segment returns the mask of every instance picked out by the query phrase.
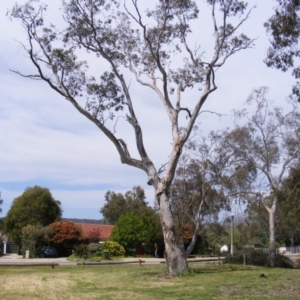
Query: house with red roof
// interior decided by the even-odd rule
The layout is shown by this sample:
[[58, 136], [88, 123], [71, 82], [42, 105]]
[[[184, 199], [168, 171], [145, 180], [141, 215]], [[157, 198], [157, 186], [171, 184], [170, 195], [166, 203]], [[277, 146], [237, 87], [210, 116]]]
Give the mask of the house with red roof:
[[81, 228], [83, 235], [90, 243], [94, 243], [103, 242], [109, 240], [112, 231], [114, 227], [114, 225], [99, 224], [77, 223], [75, 224], [80, 228]]

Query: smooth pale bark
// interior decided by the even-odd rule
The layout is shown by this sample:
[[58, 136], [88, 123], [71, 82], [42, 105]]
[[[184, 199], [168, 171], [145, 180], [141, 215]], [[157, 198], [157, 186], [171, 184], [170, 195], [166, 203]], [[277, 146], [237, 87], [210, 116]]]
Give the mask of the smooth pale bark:
[[189, 255], [190, 255], [193, 250], [197, 240], [197, 237], [200, 226], [200, 220], [202, 209], [204, 202], [204, 200], [202, 200], [199, 206], [197, 216], [195, 220], [196, 225], [195, 228], [192, 239], [190, 243], [185, 252], [186, 259]]
[[275, 241], [275, 218], [276, 206], [276, 202], [274, 201], [273, 205], [269, 208], [270, 207], [267, 208], [269, 215], [269, 247], [268, 262], [268, 266], [270, 267], [274, 267], [275, 263], [276, 246]]
[[165, 250], [166, 261], [169, 275], [174, 276], [180, 273], [184, 273], [188, 272], [188, 267], [186, 258], [184, 248], [181, 242], [176, 235], [175, 227], [171, 211], [169, 202], [169, 198], [166, 192], [164, 192], [157, 196], [158, 204], [162, 228], [164, 238]]

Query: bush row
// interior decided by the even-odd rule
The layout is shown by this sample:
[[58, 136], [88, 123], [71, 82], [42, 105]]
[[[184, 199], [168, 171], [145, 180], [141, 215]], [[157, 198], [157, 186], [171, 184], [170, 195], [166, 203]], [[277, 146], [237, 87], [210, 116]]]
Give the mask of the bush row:
[[123, 247], [119, 243], [111, 241], [107, 241], [102, 244], [98, 243], [92, 243], [88, 245], [86, 244], [81, 244], [75, 247], [74, 252], [75, 256], [78, 257], [83, 257], [85, 253], [89, 257], [101, 257], [104, 250], [108, 250], [109, 252], [109, 256], [112, 257], [122, 257], [125, 255], [125, 251]]

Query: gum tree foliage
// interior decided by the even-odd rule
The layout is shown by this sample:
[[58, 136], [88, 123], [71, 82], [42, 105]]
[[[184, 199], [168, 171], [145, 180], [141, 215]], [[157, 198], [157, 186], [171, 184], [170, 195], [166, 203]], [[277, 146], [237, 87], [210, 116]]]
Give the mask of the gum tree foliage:
[[300, 11], [300, 0], [276, 0], [278, 5], [275, 9], [275, 14], [264, 24], [270, 36], [270, 46], [267, 53], [267, 57], [265, 61], [267, 66], [276, 68], [284, 72], [291, 69], [292, 73], [296, 80], [296, 83], [293, 88], [293, 92], [297, 97], [300, 102], [300, 84], [299, 80], [300, 76], [300, 68], [299, 61], [300, 51], [299, 47], [300, 29], [300, 19], [299, 15]]
[[145, 202], [145, 192], [140, 186], [132, 187], [132, 191], [127, 191], [124, 195], [120, 193], [116, 193], [112, 191], [107, 191], [105, 195], [105, 203], [103, 207], [102, 207], [100, 211], [104, 217], [106, 222], [110, 224], [116, 224], [120, 217], [125, 214], [132, 213], [141, 214], [150, 207], [147, 206], [147, 202]]
[[[254, 241], [252, 239], [252, 235], [251, 226], [249, 226], [249, 222], [246, 218], [246, 216], [240, 213], [237, 213], [234, 218], [234, 247], [237, 249], [243, 249], [248, 243], [248, 245], [252, 243], [253, 245]], [[231, 219], [230, 222], [227, 222], [227, 227], [228, 237], [229, 237], [230, 236], [231, 228]], [[227, 242], [228, 246], [230, 243], [230, 239], [228, 238]], [[266, 210], [263, 207], [264, 211]]]
[[227, 243], [228, 244], [229, 239], [227, 229], [226, 231], [226, 226], [218, 222], [208, 222], [203, 225], [202, 233], [203, 231], [203, 237], [208, 245], [208, 247], [213, 250], [211, 251], [214, 253], [218, 253], [220, 250], [220, 246]]
[[[267, 247], [269, 240], [269, 216], [267, 211], [262, 203], [256, 199], [251, 199], [248, 203], [245, 212], [245, 223], [248, 228], [250, 240], [249, 242], [252, 243], [259, 244], [264, 247]], [[277, 241], [279, 236], [278, 233], [278, 226], [276, 226], [278, 223], [278, 216], [275, 216], [275, 237]]]
[[[243, 110], [235, 112], [236, 122], [235, 128], [230, 132], [224, 136], [223, 148], [227, 155], [233, 152], [236, 157], [241, 161], [249, 162], [257, 169], [257, 177], [252, 185], [252, 189], [244, 192], [254, 201], [258, 201], [268, 211], [269, 219], [269, 252], [268, 265], [274, 267], [275, 251], [275, 220], [279, 197], [279, 193], [288, 174], [289, 170], [298, 159], [300, 154], [300, 145], [299, 141], [300, 135], [300, 115], [296, 104], [292, 100], [289, 107], [290, 111], [286, 112], [281, 108], [275, 107], [267, 97], [267, 88], [263, 87], [253, 91], [246, 103], [247, 107]], [[237, 122], [242, 119], [242, 126]], [[255, 110], [251, 116], [250, 109]]]
[[179, 163], [174, 181], [171, 190], [170, 198], [173, 217], [178, 228], [178, 232], [183, 235], [185, 225], [190, 224], [194, 229], [194, 234], [189, 245], [186, 250], [187, 255], [191, 254], [197, 239], [197, 235], [199, 230], [203, 231], [202, 225], [206, 222], [217, 222], [219, 214], [221, 210], [230, 210], [232, 201], [240, 201], [240, 195], [244, 190], [249, 188], [256, 175], [256, 170], [247, 162], [240, 161], [235, 157], [233, 152], [228, 155], [224, 155], [223, 150], [223, 140], [224, 132], [211, 132], [207, 137], [195, 130], [194, 134], [197, 138], [191, 139], [187, 144], [185, 148], [185, 153]]
[[215, 174], [209, 170], [208, 161], [204, 162], [201, 162], [197, 160], [192, 160], [186, 164], [180, 164], [180, 166], [177, 170], [175, 179], [171, 189], [170, 198], [173, 218], [176, 225], [179, 239], [182, 235], [184, 241], [184, 236], [186, 231], [186, 227], [193, 228], [193, 235], [190, 234], [190, 242], [186, 251], [187, 255], [191, 254], [198, 237], [201, 224], [206, 221], [216, 218], [218, 213], [225, 203], [223, 195], [219, 194], [213, 186], [213, 180], [216, 179]]
[[5, 231], [9, 236], [9, 238], [19, 245], [22, 241], [22, 228], [28, 225], [36, 226], [37, 225], [46, 226], [55, 221], [61, 219], [61, 209], [59, 203], [53, 197], [49, 189], [37, 186], [26, 189], [22, 195], [14, 199], [14, 200], [5, 218], [4, 223], [4, 227]]
[[[27, 42], [22, 44], [24, 49], [36, 70], [35, 74], [25, 74], [20, 71], [14, 72], [29, 78], [43, 81], [78, 110], [83, 115], [96, 125], [115, 147], [122, 163], [143, 170], [148, 176], [148, 184], [153, 186], [165, 241], [165, 251], [169, 274], [173, 275], [188, 271], [184, 249], [177, 242], [174, 223], [169, 204], [169, 194], [179, 158], [202, 108], [211, 93], [217, 89], [216, 70], [222, 67], [232, 55], [253, 45], [253, 40], [238, 31], [248, 18], [251, 10], [244, 1], [234, 0], [208, 0], [203, 2], [210, 10], [211, 22], [201, 29], [211, 32], [212, 41], [202, 41], [207, 44], [212, 43], [211, 51], [204, 54], [200, 48], [201, 41], [193, 42], [193, 25], [199, 30], [201, 19], [197, 2], [190, 0], [180, 0], [158, 1], [151, 3], [152, 8], [145, 11], [139, 7], [146, 1], [130, 0], [124, 1], [110, 0], [63, 0], [62, 12], [66, 27], [57, 29], [54, 24], [47, 25], [45, 17], [46, 6], [38, 6], [37, 0], [30, 0], [25, 6], [15, 5], [10, 15], [24, 26], [27, 36]], [[132, 78], [144, 87], [145, 93], [150, 89], [157, 96], [152, 98], [162, 103], [169, 121], [170, 136], [172, 140], [172, 148], [165, 169], [157, 169], [145, 148], [142, 129], [134, 105], [135, 96], [129, 86]], [[124, 116], [133, 131], [139, 157], [132, 157], [129, 150], [133, 145], [127, 146], [118, 132], [117, 119], [120, 115]], [[83, 50], [98, 59], [92, 62], [98, 65], [99, 74], [88, 74], [88, 63], [79, 58]], [[157, 141], [157, 147], [163, 147], [163, 141]], [[190, 90], [194, 93], [191, 98]], [[152, 122], [156, 122], [155, 115]]]

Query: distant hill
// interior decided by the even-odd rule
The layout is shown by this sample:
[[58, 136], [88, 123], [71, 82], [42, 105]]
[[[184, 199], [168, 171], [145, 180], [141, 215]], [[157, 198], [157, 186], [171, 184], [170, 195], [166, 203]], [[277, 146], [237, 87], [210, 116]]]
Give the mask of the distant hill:
[[61, 218], [61, 221], [70, 221], [74, 223], [78, 223], [95, 224], [102, 224], [105, 222], [101, 219], [98, 220], [94, 219], [87, 219], [71, 218]]
[[[61, 218], [61, 221], [70, 221], [76, 223], [94, 224], [104, 224], [104, 220], [102, 219], [87, 219], [71, 218]], [[0, 223], [4, 221], [5, 218], [4, 217], [0, 217]]]

